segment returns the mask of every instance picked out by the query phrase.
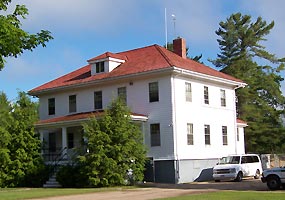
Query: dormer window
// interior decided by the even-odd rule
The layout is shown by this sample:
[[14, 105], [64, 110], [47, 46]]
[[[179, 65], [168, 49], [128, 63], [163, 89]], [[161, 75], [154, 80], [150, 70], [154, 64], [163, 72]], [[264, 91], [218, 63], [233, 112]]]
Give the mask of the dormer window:
[[91, 75], [95, 75], [98, 74], [111, 72], [113, 70], [123, 63], [126, 62], [126, 57], [122, 55], [118, 54], [110, 53], [111, 52], [107, 52], [105, 53], [100, 55], [96, 57], [89, 60], [88, 61], [88, 62], [91, 66]]
[[96, 73], [100, 73], [104, 72], [104, 61], [100, 62], [97, 62], [96, 65]]

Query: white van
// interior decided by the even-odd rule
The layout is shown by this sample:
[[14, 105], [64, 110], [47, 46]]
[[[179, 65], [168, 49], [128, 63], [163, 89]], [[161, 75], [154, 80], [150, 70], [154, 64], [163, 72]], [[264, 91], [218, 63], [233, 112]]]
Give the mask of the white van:
[[222, 180], [234, 180], [239, 182], [242, 181], [242, 178], [251, 176], [255, 178], [256, 179], [260, 178], [261, 175], [263, 170], [262, 171], [262, 166], [261, 161], [259, 156], [255, 154], [244, 154], [242, 155], [232, 155], [225, 157], [223, 157], [220, 161], [213, 169], [213, 179], [217, 182], [221, 181]]

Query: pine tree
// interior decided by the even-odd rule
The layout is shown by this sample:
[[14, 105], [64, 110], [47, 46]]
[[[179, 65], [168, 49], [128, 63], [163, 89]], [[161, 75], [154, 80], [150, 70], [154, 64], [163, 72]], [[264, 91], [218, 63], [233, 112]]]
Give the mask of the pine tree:
[[87, 174], [90, 187], [91, 186], [107, 186], [122, 185], [126, 183], [128, 170], [132, 170], [132, 176], [135, 182], [136, 181], [142, 180], [143, 176], [144, 165], [146, 158], [146, 151], [142, 139], [142, 134], [137, 125], [131, 122], [130, 111], [119, 99], [113, 101], [106, 111], [105, 115], [101, 119], [92, 118], [84, 127], [85, 136], [88, 142], [87, 147], [89, 151], [81, 160], [84, 164], [85, 168], [83, 169], [85, 174]]
[[10, 113], [12, 108], [11, 107], [8, 100], [6, 95], [2, 92], [0, 94], [0, 187], [5, 187], [6, 185], [6, 181], [11, 179], [13, 178], [8, 175], [9, 169], [8, 165], [9, 166], [11, 162], [10, 157], [10, 152], [8, 148], [8, 146], [11, 142], [11, 137], [9, 131], [8, 133], [8, 128], [11, 123], [11, 117]]
[[43, 164], [40, 152], [40, 142], [39, 137], [35, 134], [34, 123], [38, 120], [37, 103], [31, 101], [25, 92], [19, 92], [18, 100], [14, 103], [10, 103], [2, 92], [0, 96], [0, 135], [1, 133], [0, 142], [0, 187], [4, 187], [27, 186], [26, 183], [37, 182], [27, 179], [31, 179], [31, 175], [37, 174], [39, 169], [43, 169]]
[[[281, 73], [284, 69], [284, 58], [280, 59], [273, 54], [267, 52], [260, 42], [266, 40], [265, 36], [269, 34], [271, 29], [274, 27], [274, 21], [269, 24], [260, 17], [254, 22], [251, 21], [251, 16], [247, 15], [241, 15], [241, 13], [232, 14], [225, 22], [220, 22], [220, 27], [215, 33], [221, 38], [216, 41], [218, 41], [221, 51], [217, 59], [211, 61], [217, 67], [221, 67], [223, 72], [239, 78], [249, 85], [244, 88], [237, 90], [238, 101], [237, 106], [238, 117], [246, 121], [249, 126], [245, 131], [246, 141], [246, 148], [248, 152], [271, 153], [275, 153], [282, 152], [285, 146], [285, 131], [280, 116], [284, 111], [285, 99], [281, 91], [281, 83], [283, 80]], [[271, 63], [269, 65], [262, 63]]]

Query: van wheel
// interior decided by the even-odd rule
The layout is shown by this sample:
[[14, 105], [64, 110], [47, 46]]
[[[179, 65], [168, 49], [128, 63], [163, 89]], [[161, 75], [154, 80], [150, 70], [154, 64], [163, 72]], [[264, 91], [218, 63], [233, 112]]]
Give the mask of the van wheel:
[[267, 179], [267, 184], [268, 188], [272, 190], [276, 190], [280, 189], [281, 183], [280, 178], [278, 176], [272, 175], [274, 176], [269, 176]]
[[241, 173], [240, 171], [237, 175], [236, 179], [234, 180], [237, 182], [241, 182], [243, 177], [242, 171]]
[[257, 169], [255, 174], [254, 179], [259, 179], [260, 177], [260, 171], [261, 170]]

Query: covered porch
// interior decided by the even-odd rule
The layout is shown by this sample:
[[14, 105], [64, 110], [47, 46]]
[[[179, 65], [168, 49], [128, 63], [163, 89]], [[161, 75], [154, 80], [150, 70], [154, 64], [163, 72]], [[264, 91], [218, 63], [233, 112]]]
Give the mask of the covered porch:
[[[85, 154], [88, 151], [86, 145], [86, 140], [84, 137], [83, 123], [86, 123], [92, 116], [99, 117], [105, 112], [89, 112], [87, 113], [78, 113], [76, 114], [53, 118], [45, 120], [40, 120], [36, 125], [36, 129], [40, 135], [40, 139], [42, 143], [42, 155], [46, 164], [60, 164], [69, 163], [72, 161], [79, 155]], [[132, 113], [131, 116], [132, 122], [137, 124], [141, 129], [143, 136], [145, 135], [145, 123], [148, 119], [146, 116]]]

